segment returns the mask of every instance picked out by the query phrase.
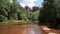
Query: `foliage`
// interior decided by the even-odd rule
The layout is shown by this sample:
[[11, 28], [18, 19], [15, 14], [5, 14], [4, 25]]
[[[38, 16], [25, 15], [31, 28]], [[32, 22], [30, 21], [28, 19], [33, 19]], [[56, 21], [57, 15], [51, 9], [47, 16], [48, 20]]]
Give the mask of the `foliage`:
[[[56, 12], [55, 8], [53, 4], [53, 1], [47, 0], [45, 2], [44, 0], [43, 8], [40, 13], [41, 13], [41, 16], [40, 16], [43, 22], [44, 18], [45, 20], [46, 21], [53, 20], [56, 16], [56, 14], [55, 16]], [[51, 4], [51, 2], [52, 2], [52, 3]]]
[[38, 10], [34, 12], [32, 12], [32, 20], [38, 20], [39, 12], [39, 10]]
[[60, 0], [55, 0], [54, 3], [55, 8], [56, 6], [57, 14], [57, 18], [60, 18]]
[[[43, 6], [40, 11], [39, 19], [40, 23], [38, 24], [43, 25], [47, 25], [47, 26], [55, 29], [59, 29], [57, 28], [59, 24], [60, 25], [59, 21], [60, 23], [59, 19], [60, 21], [60, 19], [59, 15], [60, 17], [60, 12], [59, 14], [60, 10], [59, 11], [60, 7], [59, 9], [60, 5], [59, 7], [60, 2], [59, 4], [60, 0], [58, 3], [58, 0], [44, 0]], [[58, 21], [57, 22], [57, 20], [58, 20]]]
[[[0, 22], [2, 22], [6, 20], [21, 20], [21, 16], [20, 15], [21, 13], [24, 9], [20, 6], [19, 2], [16, 1], [18, 0], [12, 0], [12, 2], [9, 0], [1, 0], [0, 3], [0, 15], [1, 19], [0, 17]], [[22, 9], [23, 9], [23, 10], [22, 11]], [[4, 18], [4, 19], [3, 20], [3, 18]]]
[[5, 21], [9, 20], [6, 18], [8, 17], [6, 17], [2, 15], [0, 15], [0, 22]]
[[22, 12], [22, 14], [21, 15], [23, 20], [28, 20], [26, 19], [33, 20], [38, 20], [39, 10], [33, 12], [31, 11], [26, 11]]

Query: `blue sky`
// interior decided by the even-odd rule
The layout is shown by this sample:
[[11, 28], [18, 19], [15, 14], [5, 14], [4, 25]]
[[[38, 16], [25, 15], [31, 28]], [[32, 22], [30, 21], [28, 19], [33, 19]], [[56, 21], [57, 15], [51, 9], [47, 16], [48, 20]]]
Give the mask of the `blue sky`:
[[23, 8], [24, 7], [26, 6], [26, 5], [30, 7], [31, 8], [34, 6], [38, 6], [39, 7], [40, 6], [41, 8], [43, 0], [18, 0]]

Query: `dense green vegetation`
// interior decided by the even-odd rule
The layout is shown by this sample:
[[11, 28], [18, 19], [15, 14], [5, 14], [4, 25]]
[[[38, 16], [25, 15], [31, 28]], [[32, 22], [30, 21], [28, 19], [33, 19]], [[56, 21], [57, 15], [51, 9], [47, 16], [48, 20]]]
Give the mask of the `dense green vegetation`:
[[19, 20], [21, 21], [22, 20], [31, 20], [35, 21], [38, 20], [39, 10], [35, 11], [34, 12], [25, 10], [20, 4], [17, 0], [12, 0], [12, 2], [9, 0], [1, 0], [0, 3], [0, 24], [3, 23], [11, 23], [12, 21], [12, 23]]
[[[10, 2], [10, 0], [2, 0], [0, 3], [0, 8], [1, 6], [0, 11], [0, 19], [1, 17], [0, 22], [6, 21], [12, 19], [18, 20], [18, 18], [20, 15], [20, 8], [18, 7], [21, 7], [19, 3], [18, 4], [17, 0], [13, 0], [13, 2]], [[19, 16], [18, 17], [18, 15], [19, 15]]]
[[60, 18], [60, 7], [59, 9], [60, 5], [60, 2], [59, 4], [60, 0], [44, 0], [43, 5], [43, 6], [40, 11], [39, 19], [40, 23], [38, 24], [43, 25], [48, 25], [48, 27], [55, 28], [55, 29], [59, 29], [60, 27], [59, 28], [60, 24], [60, 20], [59, 22]]

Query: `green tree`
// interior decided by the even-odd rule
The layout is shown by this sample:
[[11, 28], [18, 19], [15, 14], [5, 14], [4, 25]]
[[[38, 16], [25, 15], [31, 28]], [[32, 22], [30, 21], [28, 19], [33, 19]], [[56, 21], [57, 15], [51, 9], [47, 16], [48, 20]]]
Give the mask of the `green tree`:
[[54, 3], [54, 5], [57, 11], [57, 18], [60, 18], [60, 0], [55, 0]]
[[[8, 12], [9, 12], [9, 2], [11, 2], [9, 0], [2, 0], [0, 1], [0, 17], [2, 18], [0, 19], [1, 21], [4, 21], [5, 19], [3, 19], [3, 18], [6, 18], [6, 20], [8, 20]], [[2, 20], [1, 19], [2, 19]]]
[[[12, 2], [9, 0], [1, 0], [0, 3], [0, 19], [1, 17], [0, 21], [3, 22], [5, 19], [6, 17], [6, 21], [9, 20], [13, 19], [14, 20], [21, 20], [21, 8], [24, 9], [20, 6], [19, 2], [16, 1], [18, 0], [11, 0], [14, 2]], [[4, 18], [4, 19], [3, 20], [3, 18]]]
[[60, 12], [59, 8], [60, 10], [59, 6], [60, 8], [60, 2], [59, 4], [60, 1], [56, 0], [44, 0], [43, 7], [40, 12], [41, 16], [40, 14], [39, 17], [40, 25], [50, 25], [48, 27], [54, 28], [55, 29], [59, 29], [57, 28], [59, 24], [60, 27], [60, 25], [59, 21], [56, 20], [60, 20], [59, 18], [57, 18], [59, 14], [60, 16], [59, 12]]
[[60, 0], [55, 0], [54, 5], [55, 6], [57, 11], [56, 22], [57, 22], [55, 26], [56, 27], [58, 28], [56, 29], [60, 29]]
[[20, 11], [21, 13], [20, 8], [21, 7], [20, 4], [16, 1], [18, 0], [12, 0], [13, 2], [11, 4], [10, 9], [10, 13], [9, 11], [10, 15], [10, 18], [16, 20], [20, 20], [21, 18], [20, 14], [21, 15]]
[[56, 14], [56, 9], [53, 3], [54, 3], [54, 0], [44, 0], [43, 7], [40, 13], [41, 13], [41, 17], [40, 15], [41, 18], [39, 19], [42, 23], [43, 21], [43, 24], [47, 25], [45, 24], [49, 25], [48, 24], [50, 25], [55, 24], [51, 22], [55, 22]]

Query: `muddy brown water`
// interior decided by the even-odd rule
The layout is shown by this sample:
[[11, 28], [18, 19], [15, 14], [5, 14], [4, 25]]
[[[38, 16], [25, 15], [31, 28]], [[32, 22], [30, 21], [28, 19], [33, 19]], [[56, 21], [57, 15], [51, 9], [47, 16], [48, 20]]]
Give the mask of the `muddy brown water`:
[[0, 26], [0, 34], [41, 34], [39, 27], [38, 27], [34, 25], [28, 24], [24, 25], [6, 25]]
[[50, 31], [45, 30], [45, 31], [41, 28], [44, 28], [36, 25], [30, 24], [20, 25], [12, 24], [10, 25], [0, 25], [0, 34], [48, 34], [50, 32], [59, 32], [56, 30], [48, 30]]

